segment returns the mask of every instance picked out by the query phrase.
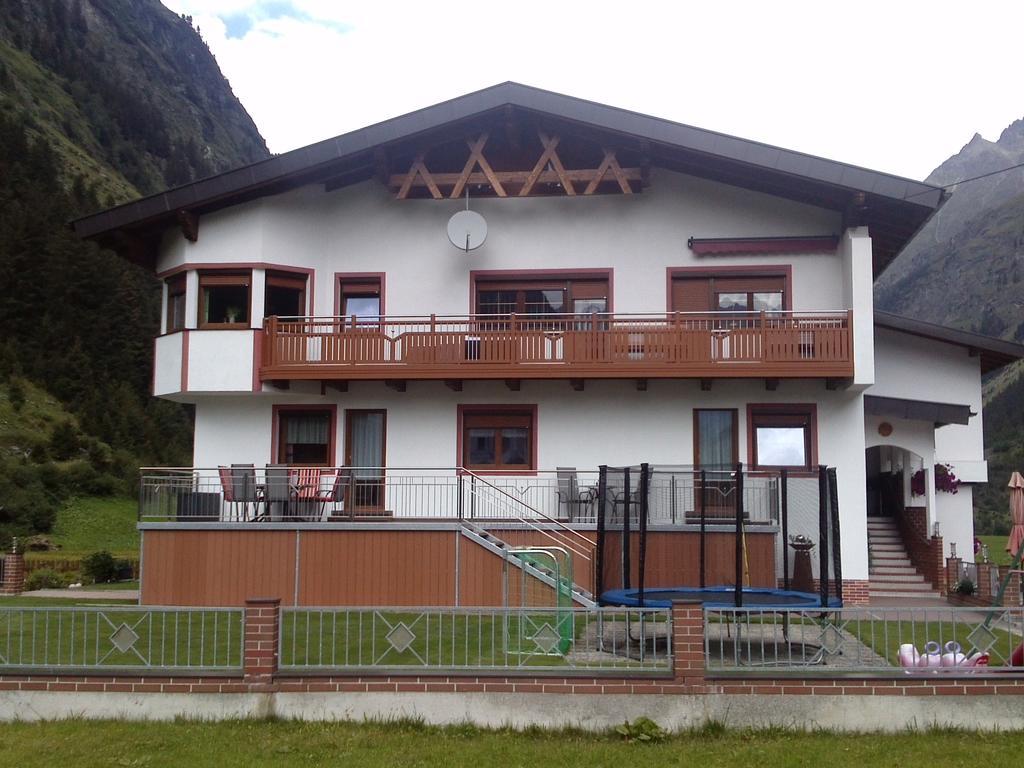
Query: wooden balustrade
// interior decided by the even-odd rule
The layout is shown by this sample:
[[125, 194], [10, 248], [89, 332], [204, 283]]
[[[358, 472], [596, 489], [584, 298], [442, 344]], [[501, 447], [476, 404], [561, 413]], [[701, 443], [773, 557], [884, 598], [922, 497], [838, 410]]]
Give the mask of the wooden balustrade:
[[853, 373], [851, 311], [834, 312], [710, 313], [671, 313], [660, 315], [626, 315], [546, 316], [528, 315], [366, 319], [351, 317], [267, 318], [260, 376], [266, 380], [307, 379], [430, 379], [796, 377], [849, 378]]

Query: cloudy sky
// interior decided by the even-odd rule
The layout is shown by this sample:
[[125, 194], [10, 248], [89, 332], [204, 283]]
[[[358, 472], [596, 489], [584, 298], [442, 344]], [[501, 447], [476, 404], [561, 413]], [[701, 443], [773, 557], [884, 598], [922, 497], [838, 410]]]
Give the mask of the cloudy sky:
[[274, 152], [282, 152], [505, 80], [515, 81], [921, 180], [977, 132], [993, 141], [1011, 121], [1024, 116], [1019, 35], [1024, 27], [1024, 2], [827, 2], [734, 2], [718, 0], [699, 2], [529, 2], [346, 2], [342, 0], [162, 0], [171, 10], [192, 15], [230, 82]]

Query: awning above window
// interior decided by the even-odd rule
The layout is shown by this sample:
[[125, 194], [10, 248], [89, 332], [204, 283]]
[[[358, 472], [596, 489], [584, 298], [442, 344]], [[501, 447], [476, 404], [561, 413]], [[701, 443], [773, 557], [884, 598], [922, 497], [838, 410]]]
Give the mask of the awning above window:
[[867, 395], [864, 398], [865, 414], [909, 420], [932, 422], [937, 427], [949, 424], [967, 425], [972, 414], [970, 406], [965, 405]]

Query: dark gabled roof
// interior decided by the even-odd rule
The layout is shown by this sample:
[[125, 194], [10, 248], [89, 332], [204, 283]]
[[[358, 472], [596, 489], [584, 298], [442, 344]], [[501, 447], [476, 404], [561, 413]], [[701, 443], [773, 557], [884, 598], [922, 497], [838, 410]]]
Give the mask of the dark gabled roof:
[[72, 221], [76, 234], [111, 245], [152, 236], [173, 224], [180, 211], [200, 214], [305, 184], [324, 181], [334, 188], [373, 177], [379, 166], [379, 152], [403, 148], [461, 124], [485, 124], [487, 120], [506, 123], [518, 117], [532, 117], [594, 134], [640, 152], [654, 165], [843, 212], [849, 223], [868, 225], [873, 239], [875, 256], [874, 272], [877, 276], [946, 199], [942, 188], [887, 174], [514, 83], [506, 82], [230, 171]]
[[981, 373], [987, 373], [1024, 358], [1024, 346], [1014, 343], [971, 332], [964, 331], [877, 310], [873, 313], [875, 326], [933, 340], [939, 341], [967, 348], [981, 357]]

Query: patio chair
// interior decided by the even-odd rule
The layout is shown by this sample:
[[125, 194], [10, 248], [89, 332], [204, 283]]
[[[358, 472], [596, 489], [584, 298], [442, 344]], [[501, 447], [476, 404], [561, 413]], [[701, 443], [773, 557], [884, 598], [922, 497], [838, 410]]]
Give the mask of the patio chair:
[[295, 470], [293, 490], [295, 494], [293, 509], [294, 516], [307, 521], [318, 516], [310, 513], [311, 509], [321, 503], [323, 494], [322, 489], [322, 484], [325, 473], [325, 469], [318, 467], [305, 467]]
[[273, 464], [267, 464], [265, 471], [265, 479], [263, 497], [266, 510], [265, 517], [273, 521], [279, 521], [289, 514], [292, 501], [295, 495], [294, 484], [294, 470], [287, 465]]
[[260, 500], [259, 491], [257, 486], [254, 465], [250, 464], [246, 465], [234, 464], [230, 467], [219, 465], [218, 470], [225, 503], [231, 505], [232, 513], [228, 519], [239, 519], [238, 510], [240, 504], [242, 512], [241, 519], [247, 519], [249, 504], [257, 505]]
[[327, 522], [329, 517], [336, 511], [338, 505], [342, 505], [342, 512], [344, 512], [345, 498], [352, 480], [353, 473], [351, 468], [342, 468], [335, 471], [326, 472], [321, 479], [328, 481], [322, 485], [330, 485], [329, 489], [320, 493], [319, 500], [322, 504], [321, 511], [321, 522]]
[[[577, 469], [573, 467], [556, 467], [557, 483], [557, 493], [559, 509], [564, 505], [566, 509], [566, 517], [570, 520], [577, 520], [583, 518], [582, 513], [584, 506], [589, 507], [595, 499], [597, 492], [595, 488], [588, 488], [580, 489], [578, 484]], [[575, 507], [576, 514], [572, 515]]]
[[233, 494], [236, 500], [243, 505], [244, 519], [249, 519], [249, 505], [253, 504], [253, 518], [258, 517], [258, 508], [261, 501], [261, 490], [257, 482], [255, 467], [252, 463], [244, 464], [232, 463], [231, 468], [233, 488]]

